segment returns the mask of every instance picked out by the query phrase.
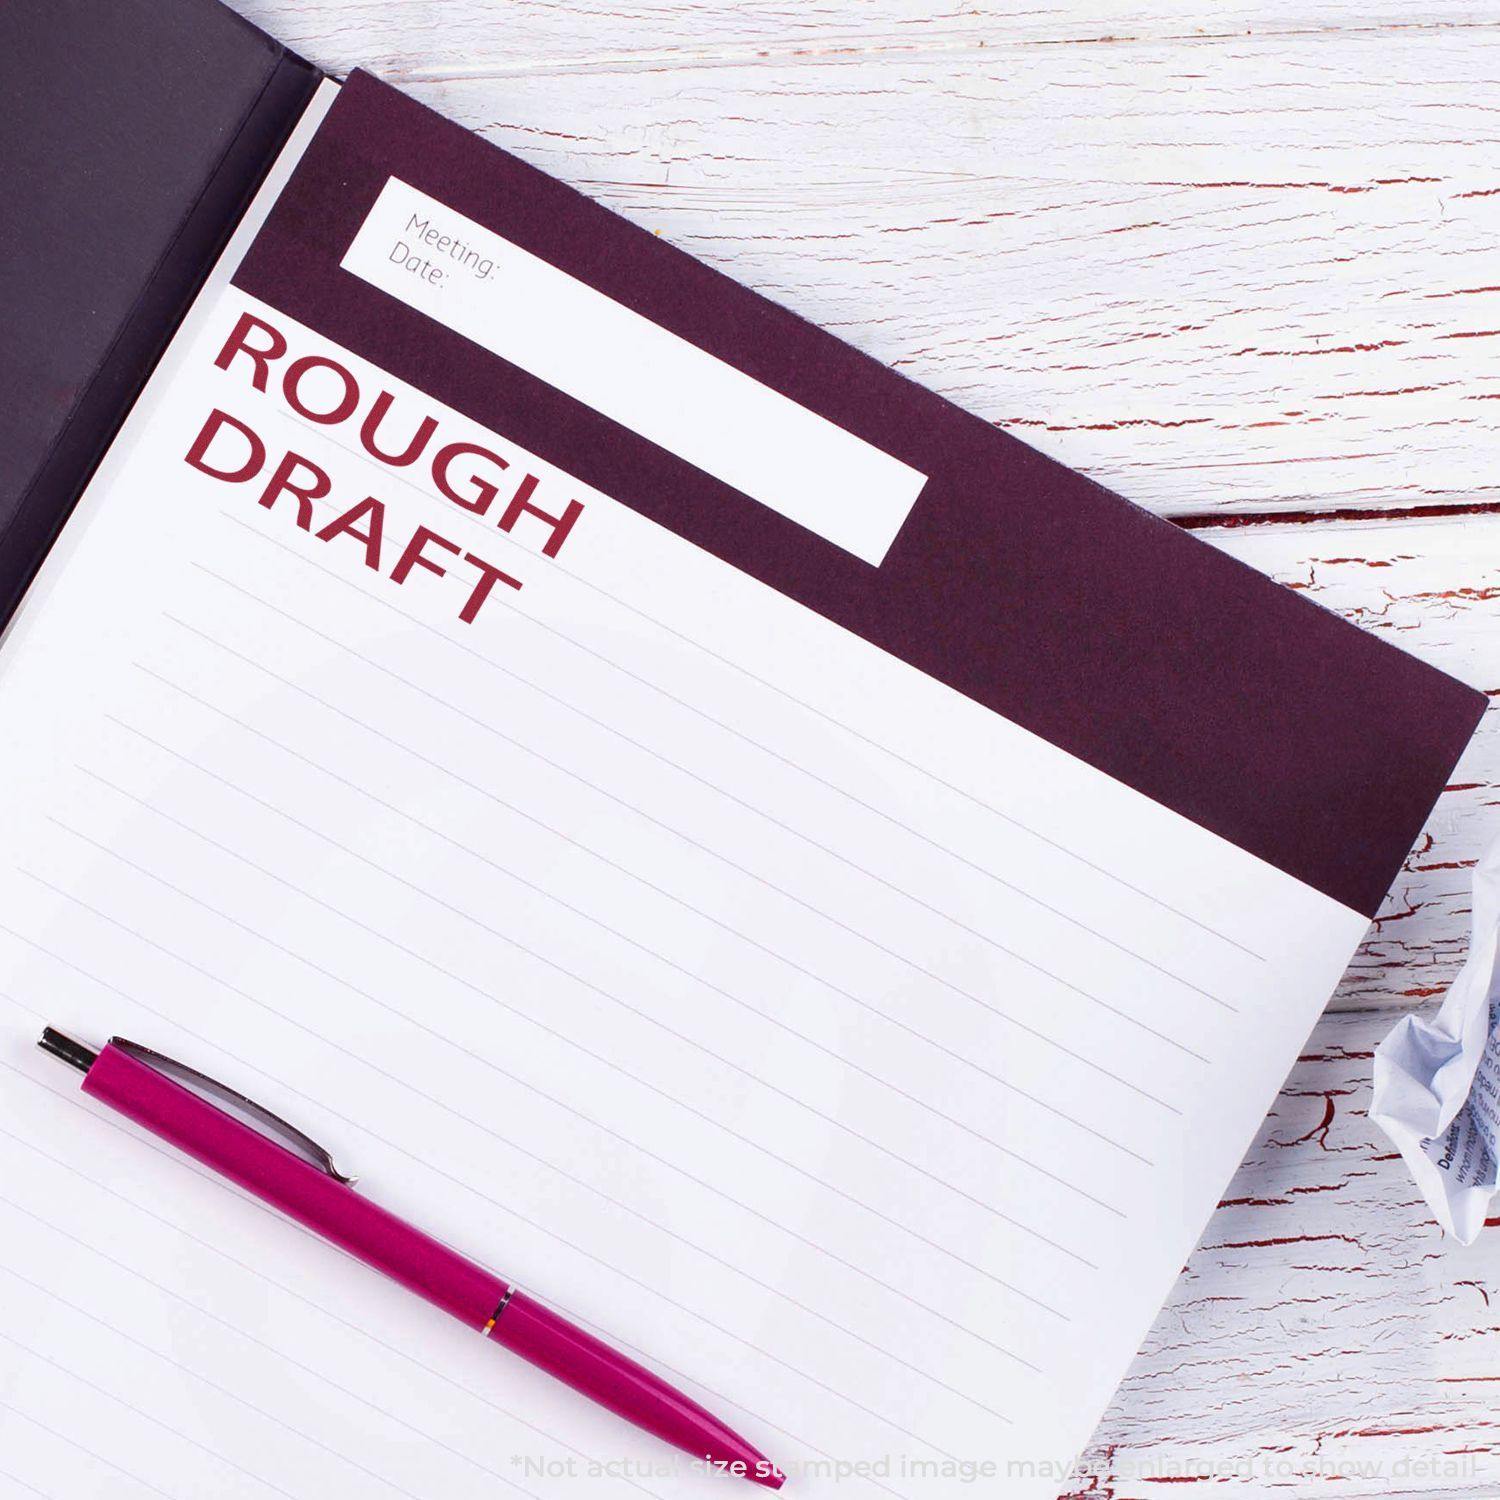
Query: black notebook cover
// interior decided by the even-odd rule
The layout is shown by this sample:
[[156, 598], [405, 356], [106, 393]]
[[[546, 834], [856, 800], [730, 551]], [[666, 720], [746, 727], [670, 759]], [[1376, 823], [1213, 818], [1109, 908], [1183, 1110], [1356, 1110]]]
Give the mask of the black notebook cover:
[[3, 0], [0, 11], [0, 322], [0, 624], [12, 611], [228, 235], [319, 79], [318, 71], [214, 0]]

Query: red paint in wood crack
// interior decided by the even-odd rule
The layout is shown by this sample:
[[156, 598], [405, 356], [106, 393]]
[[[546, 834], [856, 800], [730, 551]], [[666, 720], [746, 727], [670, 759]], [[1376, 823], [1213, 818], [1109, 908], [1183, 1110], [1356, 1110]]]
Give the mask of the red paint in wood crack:
[[1386, 1428], [1344, 1429], [1323, 1434], [1319, 1441], [1352, 1437], [1363, 1438], [1411, 1437], [1441, 1432], [1446, 1430], [1441, 1423], [1405, 1428], [1398, 1427]]
[[[1258, 357], [1303, 357], [1375, 352], [1383, 349], [1403, 346], [1409, 341], [1402, 339], [1389, 339], [1380, 341], [1312, 349], [1266, 350], [1254, 350], [1248, 349], [1236, 352], [1253, 353]], [[1458, 337], [1467, 335], [1443, 335], [1439, 337]]]
[[1325, 1106], [1323, 1116], [1319, 1123], [1302, 1135], [1286, 1140], [1271, 1140], [1267, 1142], [1268, 1146], [1277, 1149], [1283, 1149], [1316, 1139], [1321, 1148], [1327, 1150], [1327, 1132], [1335, 1119], [1336, 1109], [1334, 1102], [1334, 1096], [1331, 1092], [1323, 1095]]
[[1204, 1245], [1204, 1249], [1217, 1251], [1244, 1248], [1274, 1248], [1295, 1245], [1329, 1242], [1344, 1243], [1358, 1247], [1360, 1242], [1353, 1236], [1335, 1233], [1294, 1235], [1255, 1240], [1222, 1242]]
[[1434, 392], [1445, 388], [1452, 382], [1441, 385], [1426, 385], [1384, 390], [1363, 390], [1329, 393], [1316, 396], [1312, 399], [1323, 401], [1387, 397]]
[[1417, 591], [1405, 597], [1410, 601], [1429, 599], [1484, 602], [1500, 597], [1500, 588], [1476, 588], [1469, 585], [1453, 589], [1438, 591]]
[[1181, 514], [1167, 518], [1183, 529], [1194, 530], [1221, 528], [1227, 530], [1269, 525], [1324, 525], [1336, 522], [1356, 522], [1426, 519], [1481, 515], [1500, 515], [1500, 501], [1440, 505], [1390, 506], [1363, 508], [1348, 507], [1317, 510], [1286, 510], [1242, 513], [1230, 516], [1219, 512]]

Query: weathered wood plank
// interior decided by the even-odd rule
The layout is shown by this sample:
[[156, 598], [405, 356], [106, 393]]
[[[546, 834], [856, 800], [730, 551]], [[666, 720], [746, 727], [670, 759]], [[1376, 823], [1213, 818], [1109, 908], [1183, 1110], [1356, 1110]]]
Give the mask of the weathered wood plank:
[[[995, 3], [942, 9], [909, 1], [710, 7], [669, 0], [626, 8], [521, 4], [256, 0], [246, 9], [333, 67], [373, 60], [441, 108], [946, 393], [1163, 513], [1500, 503], [1487, 463], [1500, 421], [1490, 360], [1500, 303], [1487, 251], [1500, 227], [1500, 154], [1486, 103], [1500, 67], [1500, 27], [1479, 27], [1480, 8], [1460, 4], [1401, 15], [1396, 7], [1274, 3], [1222, 12], [1169, 4], [1143, 10], [1090, 5], [1039, 14]], [[1105, 36], [1148, 40], [1058, 47], [1037, 38]]]
[[1139, 40], [1494, 25], [1495, 11], [1472, 0], [1430, 0], [1421, 4], [1395, 0], [1263, 0], [1254, 4], [1215, 5], [1205, 0], [1086, 0], [1065, 6], [1039, 7], [1031, 0], [714, 0], [582, 0], [564, 6], [549, 0], [240, 0], [239, 8], [328, 68], [344, 71], [360, 64], [410, 78], [582, 67], [620, 60], [708, 63], [737, 58], [819, 56], [859, 61], [870, 51], [912, 52], [1070, 42], [1117, 43]]
[[[412, 85], [421, 98], [992, 420], [1165, 514], [1500, 502], [1491, 456], [1500, 440], [1500, 286], [1492, 251], [1500, 230], [1500, 150], [1490, 103], [1500, 71], [1500, 28], [1353, 33], [862, 56], [858, 68], [818, 57], [701, 67], [667, 61]], [[431, 49], [454, 42], [434, 29]]]
[[1249, 1497], [1271, 1494], [1491, 1497], [1500, 1491], [1500, 1420], [1494, 1397], [1500, 1374], [1500, 1234], [1491, 1229], [1467, 1250], [1441, 1239], [1404, 1167], [1367, 1118], [1372, 1048], [1389, 1026], [1389, 1017], [1357, 1013], [1323, 1018], [1090, 1446], [1075, 1492], [1115, 1500], [1158, 1499], [1174, 1476], [1215, 1493]]

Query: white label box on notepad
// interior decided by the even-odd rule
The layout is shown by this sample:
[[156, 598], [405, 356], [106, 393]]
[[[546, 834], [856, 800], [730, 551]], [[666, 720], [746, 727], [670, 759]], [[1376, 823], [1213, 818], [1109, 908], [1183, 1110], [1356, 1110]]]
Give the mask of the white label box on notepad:
[[879, 566], [920, 493], [928, 476], [395, 177], [389, 178], [341, 262], [344, 269], [865, 561]]

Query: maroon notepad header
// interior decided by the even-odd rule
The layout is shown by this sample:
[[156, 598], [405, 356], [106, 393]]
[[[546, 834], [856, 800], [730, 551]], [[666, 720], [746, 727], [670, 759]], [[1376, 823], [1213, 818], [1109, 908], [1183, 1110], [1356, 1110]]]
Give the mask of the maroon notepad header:
[[[1484, 709], [1484, 697], [1077, 474], [363, 73], [346, 84], [234, 280], [244, 290], [899, 658], [1351, 908], [1373, 916]], [[880, 567], [861, 560], [341, 269], [340, 261], [388, 178], [396, 176], [930, 477]]]

